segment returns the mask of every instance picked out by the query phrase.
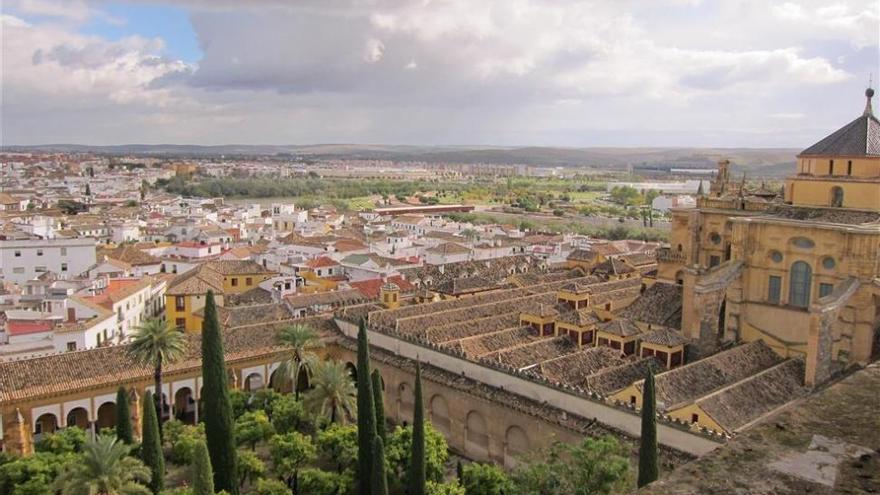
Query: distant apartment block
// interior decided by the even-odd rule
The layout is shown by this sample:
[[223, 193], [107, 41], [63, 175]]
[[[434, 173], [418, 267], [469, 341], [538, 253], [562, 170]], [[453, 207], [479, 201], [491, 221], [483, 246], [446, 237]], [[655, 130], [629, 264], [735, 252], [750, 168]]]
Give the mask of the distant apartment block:
[[74, 239], [44, 239], [10, 240], [0, 241], [0, 276], [5, 280], [20, 284], [37, 277], [46, 272], [56, 273], [60, 278], [69, 278], [77, 275], [85, 271], [95, 264], [96, 258], [96, 241], [92, 238], [78, 238]]

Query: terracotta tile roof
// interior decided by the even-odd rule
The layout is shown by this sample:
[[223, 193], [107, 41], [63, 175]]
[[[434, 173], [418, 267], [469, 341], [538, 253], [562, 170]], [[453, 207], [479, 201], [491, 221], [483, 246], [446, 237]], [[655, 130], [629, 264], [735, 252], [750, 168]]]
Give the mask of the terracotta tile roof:
[[47, 332], [51, 331], [54, 325], [53, 321], [45, 320], [28, 321], [20, 320], [9, 320], [6, 325], [6, 331], [11, 336], [19, 336]]
[[306, 262], [306, 266], [312, 269], [331, 267], [339, 266], [339, 263], [332, 259], [326, 256], [320, 256], [316, 258]]
[[651, 369], [657, 370], [662, 369], [661, 365], [652, 357], [648, 357], [610, 368], [605, 369], [585, 378], [586, 388], [607, 396], [619, 391], [629, 386], [636, 381], [643, 380], [647, 376]]
[[224, 290], [223, 281], [223, 276], [219, 273], [203, 264], [175, 278], [168, 286], [166, 293], [168, 295], [182, 295], [205, 294], [210, 290], [217, 294], [223, 294]]
[[677, 331], [667, 328], [661, 328], [642, 335], [640, 339], [642, 342], [669, 347], [674, 347], [685, 344], [689, 341]]
[[630, 320], [623, 318], [618, 318], [598, 325], [598, 329], [606, 333], [620, 337], [630, 337], [638, 335], [642, 333], [642, 330], [634, 323]]
[[800, 359], [789, 359], [756, 375], [749, 377], [726, 388], [698, 400], [696, 404], [729, 433], [796, 398], [806, 395], [807, 391], [803, 384], [804, 374], [804, 362]]
[[623, 260], [616, 258], [610, 258], [597, 265], [593, 269], [593, 273], [612, 275], [619, 275], [631, 273], [636, 271], [636, 269]]
[[[655, 379], [657, 394], [658, 410], [665, 411], [679, 407], [766, 369], [779, 363], [782, 359], [761, 340], [740, 345], [686, 365], [657, 375]], [[636, 385], [640, 390], [643, 382]]]
[[584, 386], [586, 377], [604, 369], [618, 366], [626, 362], [621, 353], [608, 347], [600, 346], [601, 347], [588, 348], [578, 352], [546, 361], [538, 366], [534, 372], [556, 382], [576, 386]]
[[443, 256], [466, 254], [470, 253], [471, 249], [456, 243], [450, 242], [445, 242], [426, 250], [426, 252]]
[[[377, 299], [380, 295], [380, 289], [385, 282], [380, 278], [349, 282], [351, 287], [361, 292], [363, 296], [369, 299]], [[386, 278], [387, 281], [393, 283], [398, 286], [402, 293], [412, 293], [416, 288], [409, 282], [401, 276], [392, 276]]]
[[[148, 380], [152, 375], [152, 367], [138, 364], [127, 353], [127, 344], [86, 350], [76, 351], [0, 363], [0, 405], [18, 401], [60, 394], [69, 394], [74, 391], [140, 380]], [[284, 350], [275, 342], [279, 325], [265, 325], [224, 330], [224, 345], [227, 363], [263, 356]], [[201, 365], [201, 334], [187, 334], [188, 343], [186, 356], [180, 361], [166, 366], [165, 375], [172, 378], [175, 374], [199, 369]], [[313, 327], [323, 335], [331, 335], [334, 327], [332, 321], [322, 318], [310, 318], [299, 320]]]
[[675, 323], [676, 314], [681, 312], [682, 305], [682, 286], [675, 284], [658, 282], [648, 288], [631, 304], [617, 313], [621, 317], [648, 324], [679, 328]]
[[367, 300], [359, 290], [355, 289], [350, 289], [346, 290], [341, 290], [286, 296], [284, 299], [291, 308], [298, 309], [309, 308], [321, 306], [331, 306], [336, 307], [367, 302]]
[[275, 273], [256, 262], [249, 260], [216, 260], [205, 263], [209, 268], [224, 276], [233, 275], [264, 274]]
[[133, 266], [139, 266], [160, 264], [161, 260], [146, 252], [132, 245], [127, 244], [123, 244], [112, 250], [103, 252], [108, 258], [121, 261]]

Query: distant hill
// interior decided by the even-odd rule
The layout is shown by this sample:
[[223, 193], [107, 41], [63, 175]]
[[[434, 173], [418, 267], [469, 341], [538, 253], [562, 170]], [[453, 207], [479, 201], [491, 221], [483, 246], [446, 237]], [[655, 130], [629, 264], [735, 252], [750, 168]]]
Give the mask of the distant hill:
[[289, 155], [306, 159], [368, 159], [438, 163], [499, 164], [519, 164], [547, 167], [591, 167], [605, 169], [623, 169], [629, 166], [668, 165], [678, 168], [698, 168], [713, 167], [720, 158], [729, 159], [734, 165], [734, 171], [742, 170], [754, 175], [785, 175], [794, 168], [795, 156], [800, 150], [780, 148], [774, 149], [734, 148], [625, 148], [600, 147], [584, 148], [544, 147], [363, 145], [353, 144], [277, 145], [218, 145], [214, 146], [161, 144], [155, 145], [131, 144], [126, 145], [100, 146], [69, 144], [49, 144], [45, 145], [4, 147], [2, 151], [28, 151], [113, 154], [118, 155], [146, 155], [188, 157]]

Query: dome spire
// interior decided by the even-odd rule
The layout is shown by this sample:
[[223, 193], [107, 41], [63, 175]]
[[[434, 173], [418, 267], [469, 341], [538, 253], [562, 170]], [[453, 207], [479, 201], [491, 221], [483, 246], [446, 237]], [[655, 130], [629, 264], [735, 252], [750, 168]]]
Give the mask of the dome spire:
[[872, 75], [869, 75], [869, 80], [868, 87], [865, 91], [866, 101], [866, 106], [863, 115], [866, 116], [873, 116], [872, 103], [872, 98], [874, 95], [874, 90], [872, 87]]

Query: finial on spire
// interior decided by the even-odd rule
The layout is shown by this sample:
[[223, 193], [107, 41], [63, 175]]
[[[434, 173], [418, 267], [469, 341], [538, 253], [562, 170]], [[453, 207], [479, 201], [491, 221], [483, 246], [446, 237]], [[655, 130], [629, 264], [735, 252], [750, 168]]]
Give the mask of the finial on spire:
[[866, 106], [863, 115], [866, 116], [873, 116], [872, 103], [872, 99], [875, 93], [874, 89], [872, 87], [872, 73], [869, 76], [869, 81], [867, 89], [865, 90], [866, 102]]

